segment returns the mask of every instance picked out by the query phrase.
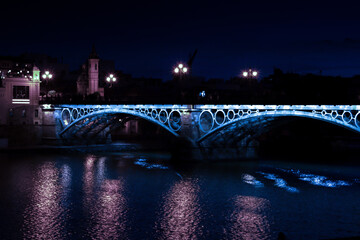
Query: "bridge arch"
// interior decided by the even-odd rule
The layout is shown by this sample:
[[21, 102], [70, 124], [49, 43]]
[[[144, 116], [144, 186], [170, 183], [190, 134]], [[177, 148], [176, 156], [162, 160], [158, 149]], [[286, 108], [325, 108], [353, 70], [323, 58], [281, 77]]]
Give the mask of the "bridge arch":
[[[59, 115], [62, 130], [59, 132], [59, 136], [62, 137], [67, 134], [71, 134], [75, 133], [83, 128], [89, 127], [88, 125], [94, 124], [95, 121], [101, 121], [104, 126], [103, 129], [112, 124], [116, 124], [114, 122], [117, 116], [122, 115], [140, 118], [150, 122], [157, 125], [164, 129], [175, 137], [179, 137], [179, 134], [175, 131], [178, 131], [181, 126], [174, 129], [170, 128], [170, 118], [172, 114], [175, 114], [174, 111], [169, 113], [169, 114], [163, 110], [157, 111], [158, 110], [153, 110], [147, 113], [129, 109], [121, 108], [96, 110], [88, 110], [89, 112], [83, 115], [78, 118], [74, 118], [73, 115], [74, 111], [79, 112], [79, 110], [65, 108], [61, 110], [60, 117]], [[68, 111], [70, 115], [70, 122], [62, 118], [64, 111]], [[161, 114], [166, 117], [161, 119]]]
[[[337, 112], [335, 116], [334, 111], [330, 112], [322, 111], [320, 113], [312, 111], [313, 112], [291, 110], [287, 111], [256, 111], [252, 114], [250, 109], [247, 113], [241, 116], [236, 118], [235, 117], [226, 122], [225, 121], [220, 125], [215, 119], [213, 120], [211, 130], [202, 135], [196, 142], [201, 143], [215, 134], [224, 129], [232, 125], [235, 125], [241, 122], [244, 124], [250, 121], [257, 122], [260, 124], [267, 122], [271, 122], [275, 120], [280, 118], [293, 117], [297, 117], [313, 119], [322, 121], [330, 123], [344, 128], [355, 132], [360, 133], [360, 112], [353, 114], [349, 111], [343, 111], [340, 116]], [[350, 113], [352, 117], [347, 118], [348, 113]], [[218, 124], [214, 128], [214, 122]], [[231, 111], [233, 112], [233, 110], [229, 110], [227, 114]], [[210, 112], [208, 109], [204, 111]], [[199, 121], [200, 129], [201, 127], [200, 123]]]

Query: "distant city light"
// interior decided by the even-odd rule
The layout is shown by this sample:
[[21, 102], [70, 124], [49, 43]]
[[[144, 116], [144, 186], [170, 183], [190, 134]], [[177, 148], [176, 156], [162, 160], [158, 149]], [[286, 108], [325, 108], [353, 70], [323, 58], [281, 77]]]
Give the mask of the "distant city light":
[[199, 96], [203, 97], [207, 96], [206, 95], [205, 91], [201, 91], [199, 94]]

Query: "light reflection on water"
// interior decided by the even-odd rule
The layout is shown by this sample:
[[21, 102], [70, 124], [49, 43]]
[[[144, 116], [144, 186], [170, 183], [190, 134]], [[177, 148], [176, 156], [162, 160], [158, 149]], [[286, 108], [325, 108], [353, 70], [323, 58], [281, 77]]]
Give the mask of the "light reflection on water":
[[59, 173], [53, 162], [45, 162], [36, 171], [32, 188], [31, 197], [29, 204], [24, 213], [24, 219], [23, 234], [25, 239], [62, 239], [64, 236], [63, 228], [66, 220], [62, 214], [66, 214], [66, 210], [61, 207], [61, 186], [59, 180]]
[[121, 235], [121, 239], [126, 239], [126, 216], [127, 208], [125, 199], [123, 195], [123, 181], [119, 180], [105, 180], [102, 184], [98, 197], [96, 201], [93, 206], [93, 210], [94, 224], [90, 230], [90, 234], [92, 239], [118, 239]]
[[94, 181], [95, 169], [94, 165], [95, 161], [96, 160], [94, 156], [90, 155], [85, 159], [84, 164], [84, 171], [83, 182], [84, 202], [84, 207], [86, 212], [88, 210], [86, 209], [91, 209], [93, 205], [92, 205], [94, 194], [93, 195], [94, 189]]
[[229, 221], [231, 225], [229, 229], [225, 229], [225, 234], [227, 239], [231, 239], [235, 240], [239, 239], [250, 240], [256, 240], [271, 239], [270, 225], [266, 215], [266, 211], [270, 208], [270, 204], [268, 200], [261, 198], [250, 196], [237, 196], [233, 201], [234, 209], [231, 215]]
[[[5, 226], [7, 230], [0, 229], [0, 239], [145, 239], [213, 239], [249, 239], [276, 239], [278, 232], [283, 231], [289, 239], [311, 239], [360, 236], [357, 224], [360, 220], [360, 194], [359, 175], [329, 175], [325, 172], [316, 173], [310, 168], [279, 168], [275, 165], [263, 167], [259, 166], [250, 169], [242, 166], [232, 169], [204, 165], [186, 170], [169, 165], [161, 161], [136, 157], [121, 157], [88, 155], [79, 157], [70, 157], [65, 161], [57, 157], [33, 162], [15, 163], [16, 171], [10, 172], [0, 186], [0, 203], [9, 203], [2, 199], [17, 199], [9, 202], [16, 211], [7, 210], [7, 204], [0, 204], [0, 212], [4, 212], [15, 220]], [[9, 231], [6, 236], [15, 236], [11, 238], [2, 238], [2, 231]], [[6, 224], [8, 220], [0, 216], [0, 224]], [[0, 171], [0, 177], [8, 170], [3, 167]], [[5, 186], [11, 186], [10, 192]], [[3, 193], [10, 195], [4, 198]]]
[[202, 228], [200, 225], [200, 207], [197, 196], [199, 189], [199, 187], [196, 181], [187, 179], [188, 180], [180, 180], [174, 184], [166, 195], [164, 199], [162, 214], [160, 221], [160, 230], [158, 230], [161, 234], [160, 239], [172, 239], [176, 240], [185, 239], [198, 239], [202, 234]]
[[[106, 179], [106, 158], [102, 157], [98, 159], [94, 156], [88, 156], [84, 164], [84, 177], [83, 181], [84, 195], [84, 210], [88, 217], [88, 221], [90, 224], [86, 232], [87, 236], [92, 239], [118, 239], [121, 235], [121, 239], [126, 239], [126, 216], [127, 208], [125, 199], [123, 195], [124, 190], [124, 186], [123, 180], [117, 179]], [[96, 183], [94, 178], [96, 175]]]

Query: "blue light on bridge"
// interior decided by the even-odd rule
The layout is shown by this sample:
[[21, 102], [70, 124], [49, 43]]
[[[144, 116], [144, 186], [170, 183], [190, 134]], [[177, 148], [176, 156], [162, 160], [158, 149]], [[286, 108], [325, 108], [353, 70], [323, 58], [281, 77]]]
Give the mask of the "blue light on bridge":
[[162, 127], [171, 133], [175, 136], [182, 136], [186, 131], [182, 128], [190, 126], [196, 127], [200, 132], [197, 138], [191, 137], [194, 141], [201, 141], [216, 132], [237, 122], [243, 122], [245, 123], [254, 119], [262, 119], [282, 117], [302, 117], [320, 120], [344, 127], [360, 133], [360, 105], [141, 105], [137, 105], [59, 105], [54, 107], [58, 112], [57, 117], [61, 123], [59, 135], [61, 136], [70, 129], [77, 128], [85, 128], [89, 126], [93, 123], [104, 124], [115, 116], [121, 114], [140, 118], [149, 121]]

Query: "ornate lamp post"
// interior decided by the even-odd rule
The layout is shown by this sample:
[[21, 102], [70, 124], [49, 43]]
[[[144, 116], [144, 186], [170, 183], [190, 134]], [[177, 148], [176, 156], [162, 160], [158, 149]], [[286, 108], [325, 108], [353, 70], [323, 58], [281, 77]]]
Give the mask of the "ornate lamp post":
[[245, 78], [256, 78], [258, 75], [258, 71], [250, 69], [242, 72], [242, 76]]
[[188, 70], [189, 69], [185, 66], [183, 66], [185, 65], [181, 63], [179, 64], [174, 69], [174, 74], [178, 75], [187, 74]]
[[115, 74], [111, 74], [107, 77], [106, 78], [107, 83], [111, 84], [110, 85], [109, 88], [111, 88], [113, 83], [115, 83], [117, 80], [115, 76], [113, 75]]
[[48, 80], [54, 79], [53, 78], [53, 74], [48, 71], [44, 71], [46, 72], [42, 75], [42, 79], [46, 80], [45, 81], [45, 85], [46, 97], [48, 96]]
[[180, 80], [186, 75], [187, 75], [189, 71], [188, 67], [186, 67], [183, 63], [179, 63], [173, 70], [174, 77], [175, 77]]
[[117, 80], [117, 78], [113, 75], [115, 74], [109, 74], [106, 78], [106, 83], [107, 83], [109, 87], [108, 88], [107, 94], [110, 101], [111, 101], [114, 96], [112, 95], [114, 95], [114, 91], [113, 90], [109, 90], [113, 87], [113, 85]]

